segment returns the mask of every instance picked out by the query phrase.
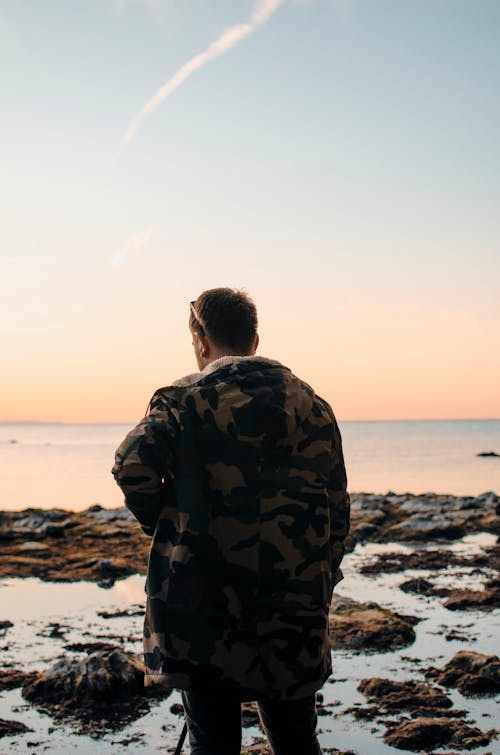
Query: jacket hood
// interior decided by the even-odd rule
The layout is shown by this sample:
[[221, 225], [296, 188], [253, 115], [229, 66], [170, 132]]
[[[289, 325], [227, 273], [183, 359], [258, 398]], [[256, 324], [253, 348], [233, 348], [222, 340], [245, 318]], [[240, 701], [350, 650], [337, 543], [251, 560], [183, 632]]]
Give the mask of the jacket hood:
[[[227, 399], [231, 401], [231, 386], [238, 383], [251, 399], [256, 411], [265, 411], [271, 414], [280, 413], [285, 420], [288, 433], [292, 432], [310, 416], [316, 397], [312, 388], [296, 377], [290, 369], [276, 360], [254, 355], [250, 356], [231, 356], [227, 355], [213, 361], [201, 371], [184, 376], [173, 383], [171, 387], [185, 389], [186, 393], [197, 393], [216, 387], [222, 401], [227, 390]], [[169, 388], [161, 389], [168, 392]]]
[[251, 367], [253, 362], [256, 366], [266, 365], [270, 367], [278, 367], [287, 370], [280, 362], [268, 358], [255, 356], [256, 355], [244, 356], [226, 355], [210, 363], [201, 371], [184, 376], [173, 382], [173, 386], [184, 387], [194, 385], [202, 380], [209, 375], [224, 367], [233, 367], [237, 368], [239, 365], [247, 367]]

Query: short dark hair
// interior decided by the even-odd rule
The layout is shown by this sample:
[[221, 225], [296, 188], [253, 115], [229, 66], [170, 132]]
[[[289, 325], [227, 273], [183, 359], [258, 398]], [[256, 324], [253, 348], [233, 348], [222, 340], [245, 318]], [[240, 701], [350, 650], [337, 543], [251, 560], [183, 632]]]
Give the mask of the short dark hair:
[[235, 355], [249, 355], [252, 351], [257, 333], [257, 313], [255, 305], [249, 296], [242, 290], [226, 288], [215, 288], [203, 292], [195, 301], [194, 308], [199, 319], [197, 320], [191, 310], [190, 324], [192, 328], [199, 331], [203, 331], [218, 348], [227, 349], [228, 353]]

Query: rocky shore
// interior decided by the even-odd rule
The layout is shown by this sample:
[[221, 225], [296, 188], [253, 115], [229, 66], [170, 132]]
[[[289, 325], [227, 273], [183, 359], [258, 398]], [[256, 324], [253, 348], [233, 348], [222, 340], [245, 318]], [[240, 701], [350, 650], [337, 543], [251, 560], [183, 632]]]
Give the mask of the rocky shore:
[[[318, 696], [320, 733], [341, 726], [362, 729], [375, 745], [369, 752], [384, 753], [396, 750], [456, 755], [474, 750], [480, 755], [487, 755], [495, 745], [496, 732], [474, 713], [479, 700], [494, 700], [500, 691], [500, 661], [493, 652], [483, 652], [481, 633], [474, 630], [500, 603], [499, 563], [500, 499], [492, 492], [474, 498], [437, 495], [361, 494], [352, 494], [352, 526], [345, 563], [346, 579], [335, 592], [329, 617], [334, 663], [334, 676]], [[3, 603], [0, 618], [0, 657], [5, 658], [0, 671], [0, 704], [6, 695], [19, 695], [11, 710], [1, 709], [0, 738], [15, 753], [15, 742], [35, 742], [33, 721], [11, 711], [34, 710], [83, 737], [100, 738], [122, 730], [135, 732], [112, 742], [107, 752], [121, 752], [132, 744], [144, 753], [148, 737], [133, 728], [133, 722], [152, 720], [168, 695], [144, 689], [140, 639], [143, 600], [97, 609], [83, 632], [52, 618], [35, 634], [53, 645], [53, 659], [29, 665], [14, 661], [18, 626]], [[96, 505], [80, 512], [29, 509], [17, 512], [0, 512], [0, 578], [36, 578], [47, 583], [87, 582], [113, 592], [113, 586], [146, 572], [149, 542], [126, 509], [109, 510]], [[263, 737], [254, 705], [244, 706], [243, 725], [253, 736], [241, 752], [265, 755], [271, 752]], [[174, 694], [166, 718], [172, 722], [161, 726], [173, 752], [183, 711]], [[431, 654], [433, 633], [458, 652]], [[364, 744], [352, 749], [323, 745], [323, 752], [365, 755]], [[96, 625], [120, 625], [120, 632], [97, 632]], [[50, 739], [43, 744], [46, 752], [63, 752], [59, 744], [50, 750]], [[469, 536], [476, 535], [478, 544], [467, 548]], [[332, 694], [344, 684], [353, 692]], [[404, 655], [419, 646], [418, 656]], [[439, 625], [432, 619], [436, 616], [445, 617]], [[336, 665], [347, 670], [340, 677]]]
[[97, 504], [81, 512], [71, 512], [60, 509], [28, 509], [18, 512], [0, 511], [0, 541], [3, 556], [0, 560], [0, 576], [35, 577], [49, 581], [95, 581], [104, 587], [112, 585], [115, 580], [135, 573], [146, 574], [149, 538], [146, 538], [127, 509], [105, 509]]
[[[81, 512], [72, 512], [61, 509], [26, 509], [22, 511], [0, 511], [0, 541], [2, 552], [0, 563], [0, 577], [15, 576], [32, 576], [51, 581], [94, 580], [103, 586], [110, 585], [117, 579], [136, 573], [146, 574], [149, 541], [126, 508], [106, 509], [97, 504]], [[400, 495], [391, 492], [384, 495], [361, 493], [351, 495], [351, 528], [346, 547], [351, 552], [357, 543], [372, 542], [408, 542], [425, 544], [434, 542], [455, 540], [475, 532], [486, 532], [500, 535], [500, 498], [490, 491], [478, 497], [461, 497], [433, 494], [413, 495], [409, 493]], [[500, 556], [497, 548], [483, 558], [494, 558], [498, 566]], [[408, 562], [403, 568], [415, 567]], [[427, 562], [424, 568], [435, 568]], [[443, 562], [443, 569], [451, 564]]]

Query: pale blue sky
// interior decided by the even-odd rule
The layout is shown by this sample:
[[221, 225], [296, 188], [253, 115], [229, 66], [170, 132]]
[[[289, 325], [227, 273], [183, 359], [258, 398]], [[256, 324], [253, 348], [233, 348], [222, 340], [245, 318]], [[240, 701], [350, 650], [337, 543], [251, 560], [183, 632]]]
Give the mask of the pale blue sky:
[[[193, 56], [205, 50], [229, 26], [249, 20], [255, 3], [245, 0], [21, 0], [2, 0], [0, 5], [1, 299], [7, 385], [15, 386], [33, 370], [46, 385], [60, 378], [59, 392], [75, 379], [85, 392], [90, 364], [97, 368], [97, 379], [85, 401], [93, 418], [107, 415], [89, 396], [127, 371], [138, 375], [127, 388], [133, 411], [112, 411], [113, 417], [128, 419], [156, 379], [165, 383], [193, 367], [184, 334], [185, 302], [213, 284], [246, 286], [260, 308], [264, 351], [287, 362], [320, 387], [344, 416], [498, 416], [498, 258], [500, 231], [500, 150], [497, 142], [500, 119], [500, 4], [495, 0], [318, 0], [285, 2], [251, 36], [195, 73], [152, 113], [124, 149], [117, 148], [129, 124], [157, 89]], [[410, 379], [423, 390], [391, 405], [388, 383]], [[129, 362], [135, 348], [140, 354], [144, 371]], [[429, 376], [429, 366], [440, 374], [436, 388]], [[42, 416], [54, 415], [52, 395]], [[70, 398], [61, 416], [72, 417]]]

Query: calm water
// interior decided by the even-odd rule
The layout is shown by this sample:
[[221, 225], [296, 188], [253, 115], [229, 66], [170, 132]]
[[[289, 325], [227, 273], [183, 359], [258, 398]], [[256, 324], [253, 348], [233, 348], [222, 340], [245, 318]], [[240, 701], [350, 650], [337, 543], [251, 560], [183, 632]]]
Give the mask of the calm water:
[[[500, 420], [444, 420], [438, 421], [340, 422], [350, 490], [385, 493], [389, 490], [397, 492], [435, 492], [476, 495], [489, 490], [500, 493], [500, 458], [477, 458], [477, 452], [493, 450], [500, 454]], [[0, 423], [0, 465], [2, 482], [0, 496], [0, 509], [15, 509], [27, 507], [61, 507], [78, 510], [97, 502], [107, 507], [121, 506], [122, 497], [110, 473], [115, 449], [131, 426], [118, 424], [14, 424]]]

